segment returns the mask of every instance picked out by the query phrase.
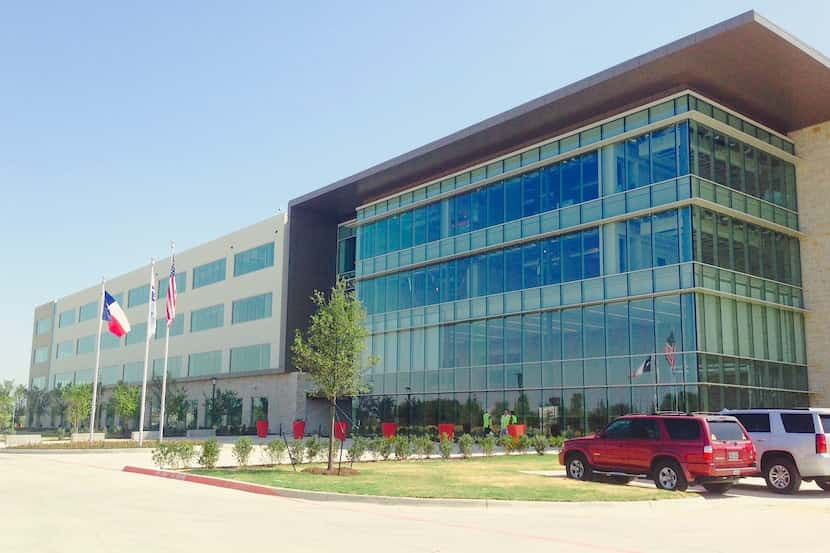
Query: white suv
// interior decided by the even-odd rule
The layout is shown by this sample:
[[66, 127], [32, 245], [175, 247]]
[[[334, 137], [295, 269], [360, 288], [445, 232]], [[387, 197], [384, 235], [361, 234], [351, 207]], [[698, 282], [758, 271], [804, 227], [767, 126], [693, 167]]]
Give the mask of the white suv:
[[757, 452], [757, 467], [766, 480], [767, 486], [773, 491], [779, 493], [794, 493], [798, 491], [802, 481], [815, 481], [824, 491], [830, 491], [830, 454], [828, 454], [828, 441], [830, 430], [830, 409], [766, 409], [724, 410], [723, 412], [738, 418], [749, 433]]

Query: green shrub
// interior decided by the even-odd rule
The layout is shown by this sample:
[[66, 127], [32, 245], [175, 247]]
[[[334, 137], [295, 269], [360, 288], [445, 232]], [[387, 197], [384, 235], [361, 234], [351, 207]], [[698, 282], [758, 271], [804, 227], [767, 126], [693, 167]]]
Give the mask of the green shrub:
[[153, 462], [159, 469], [163, 469], [166, 467], [173, 467], [176, 461], [176, 453], [175, 444], [172, 442], [164, 442], [159, 444], [157, 448], [152, 451], [152, 458]]
[[383, 438], [375, 437], [376, 438], [369, 439], [367, 443], [367, 448], [370, 453], [372, 452], [373, 460], [377, 460], [381, 446], [381, 442]]
[[460, 452], [463, 458], [467, 459], [467, 458], [471, 457], [473, 451], [474, 441], [473, 437], [469, 434], [463, 434], [459, 439], [458, 444]]
[[417, 437], [413, 440], [416, 453], [424, 457], [425, 458], [429, 458], [435, 451], [435, 444], [432, 440], [428, 435], [422, 435]]
[[196, 454], [194, 444], [191, 442], [185, 441], [173, 442], [175, 455], [180, 466], [184, 468], [188, 468], [192, 462]]
[[506, 454], [510, 454], [514, 449], [514, 442], [512, 437], [508, 435], [504, 435], [499, 437], [498, 443], [503, 449]]
[[358, 436], [353, 438], [352, 444], [348, 451], [348, 459], [350, 463], [359, 462], [367, 450], [369, 445], [368, 439]]
[[276, 465], [280, 463], [286, 448], [285, 442], [281, 439], [274, 439], [266, 444], [264, 452], [269, 464], [272, 465]]
[[300, 439], [299, 440], [295, 439], [289, 444], [288, 449], [291, 458], [294, 464], [301, 464], [304, 462], [306, 445], [304, 441]]
[[531, 438], [531, 444], [534, 449], [538, 455], [544, 455], [545, 451], [548, 446], [548, 438], [541, 434], [537, 434]]
[[253, 448], [253, 440], [249, 437], [240, 437], [233, 446], [233, 454], [237, 462], [240, 467], [247, 467]]
[[490, 434], [483, 437], [478, 441], [482, 449], [483, 454], [488, 457], [492, 455], [494, 451], [497, 441], [496, 436]]
[[442, 434], [439, 444], [439, 449], [441, 457], [445, 460], [449, 459], [453, 451], [454, 445], [453, 440], [450, 439], [446, 434]]
[[377, 444], [378, 450], [377, 452], [383, 460], [388, 460], [393, 450], [393, 444], [394, 438], [381, 438], [379, 443]]
[[412, 445], [408, 437], [400, 435], [398, 435], [394, 440], [393, 448], [396, 459], [400, 461], [406, 460], [412, 453]]
[[63, 440], [65, 437], [66, 433], [64, 428], [61, 427], [57, 429], [55, 433], [58, 440]]
[[211, 469], [215, 467], [219, 459], [220, 450], [220, 446], [218, 442], [215, 438], [210, 438], [202, 444], [201, 451], [198, 462], [203, 468]]
[[325, 446], [322, 440], [316, 435], [306, 438], [305, 444], [307, 457], [309, 462], [314, 462], [321, 452]]
[[563, 445], [566, 438], [564, 434], [555, 435], [550, 437], [549, 443], [552, 448], [560, 449]]
[[514, 449], [520, 453], [526, 453], [530, 447], [531, 443], [530, 438], [526, 435], [521, 435], [515, 442]]

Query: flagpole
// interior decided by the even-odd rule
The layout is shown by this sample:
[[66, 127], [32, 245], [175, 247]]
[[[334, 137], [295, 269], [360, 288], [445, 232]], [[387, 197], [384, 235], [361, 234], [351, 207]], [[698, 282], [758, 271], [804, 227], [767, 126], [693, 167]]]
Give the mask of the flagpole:
[[144, 368], [142, 384], [140, 413], [139, 430], [139, 447], [143, 446], [143, 439], [145, 412], [147, 382], [150, 339], [155, 330], [150, 328], [153, 316], [154, 305], [155, 285], [154, 280], [155, 276], [154, 261], [151, 257], [150, 278], [150, 288], [148, 294], [148, 310], [146, 334]]
[[[163, 439], [164, 426], [165, 422], [165, 413], [166, 391], [167, 380], [168, 362], [169, 347], [170, 327], [173, 322], [168, 320], [166, 326], [163, 368], [161, 399], [159, 427], [159, 443], [161, 443]], [[175, 244], [171, 241], [170, 247], [171, 255], [171, 264], [173, 263], [174, 249]], [[168, 297], [167, 302], [170, 303], [170, 291], [169, 287], [172, 283], [168, 282]], [[173, 275], [171, 278], [175, 278]]]
[[96, 360], [93, 381], [92, 397], [90, 413], [89, 438], [88, 441], [92, 443], [95, 426], [96, 407], [101, 351], [101, 343], [103, 319], [103, 312], [105, 305], [105, 301], [104, 297], [105, 291], [105, 277], [101, 278], [101, 291], [99, 296], [101, 301], [99, 311], [97, 336], [96, 345]]

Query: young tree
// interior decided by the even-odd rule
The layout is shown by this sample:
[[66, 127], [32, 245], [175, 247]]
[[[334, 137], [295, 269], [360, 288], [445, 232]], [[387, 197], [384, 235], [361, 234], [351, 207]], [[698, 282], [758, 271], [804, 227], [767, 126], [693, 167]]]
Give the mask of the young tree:
[[25, 426], [25, 419], [26, 407], [28, 392], [25, 386], [20, 384], [14, 389], [14, 424], [21, 426]]
[[[61, 392], [61, 386], [57, 384], [57, 386], [48, 392], [47, 392], [45, 404], [49, 407], [51, 418], [51, 424], [54, 426], [62, 426], [63, 422], [63, 416], [65, 409], [65, 404]], [[59, 419], [57, 423], [55, 423], [55, 419]]]
[[0, 386], [0, 431], [8, 431], [13, 429], [14, 399], [14, 384], [12, 380], [5, 380]]
[[[186, 419], [190, 404], [186, 390], [182, 387], [175, 387], [175, 380], [168, 375], [167, 384], [167, 389], [165, 395], [165, 428], [167, 428], [168, 422], [175, 421], [177, 427], [186, 424]], [[150, 391], [155, 399], [156, 403], [160, 405], [161, 401], [162, 382], [162, 378], [157, 376], [152, 379], [149, 384]]]
[[48, 402], [49, 398], [45, 390], [43, 390], [37, 387], [32, 387], [27, 392], [26, 404], [31, 427], [40, 427], [42, 418], [49, 406]]
[[113, 391], [110, 403], [125, 429], [128, 428], [129, 421], [138, 415], [140, 404], [140, 388], [137, 386], [132, 386], [120, 381], [115, 387]]
[[66, 414], [72, 428], [72, 432], [77, 433], [81, 424], [90, 414], [92, 395], [92, 384], [71, 384], [61, 389], [61, 393], [65, 404]]
[[[365, 369], [377, 363], [377, 357], [369, 356], [368, 367], [361, 367], [361, 356], [368, 333], [364, 326], [366, 312], [361, 303], [352, 292], [347, 291], [345, 280], [339, 279], [327, 299], [321, 291], [315, 291], [311, 299], [318, 309], [311, 316], [305, 335], [297, 330], [292, 348], [295, 364], [299, 371], [308, 373], [316, 389], [316, 393], [326, 398], [330, 403], [331, 435], [333, 439], [336, 414], [336, 402], [338, 398], [357, 395], [364, 389], [362, 378]], [[333, 469], [334, 440], [329, 439], [328, 471]]]

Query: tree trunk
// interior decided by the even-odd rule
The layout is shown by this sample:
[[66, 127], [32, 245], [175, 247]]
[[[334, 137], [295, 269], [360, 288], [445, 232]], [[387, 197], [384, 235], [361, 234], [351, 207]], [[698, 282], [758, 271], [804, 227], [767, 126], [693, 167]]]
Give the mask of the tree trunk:
[[328, 464], [327, 469], [329, 472], [333, 470], [333, 458], [335, 434], [336, 405], [336, 398], [331, 400], [330, 407], [330, 433], [328, 457]]

